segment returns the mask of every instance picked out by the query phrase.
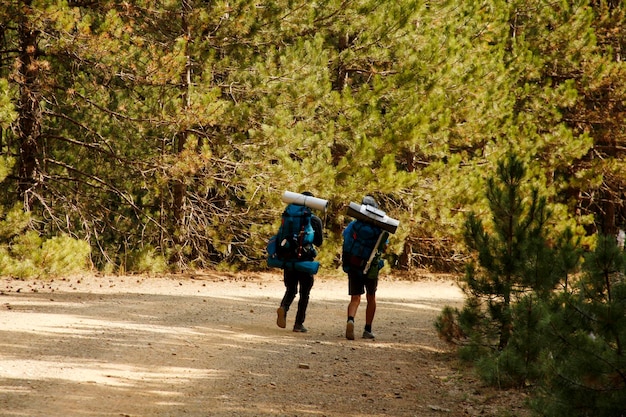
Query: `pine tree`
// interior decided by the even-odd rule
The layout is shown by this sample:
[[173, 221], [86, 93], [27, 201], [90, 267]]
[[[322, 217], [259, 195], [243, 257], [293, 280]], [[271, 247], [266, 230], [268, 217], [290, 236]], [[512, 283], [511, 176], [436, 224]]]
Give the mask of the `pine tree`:
[[597, 416], [606, 417], [623, 415], [626, 398], [626, 359], [624, 343], [626, 339], [626, 283], [624, 276], [626, 257], [623, 251], [617, 247], [614, 236], [601, 235], [594, 250], [585, 257], [582, 277], [573, 290], [564, 292], [553, 302], [553, 313], [549, 317], [546, 334], [550, 339], [543, 355], [545, 377], [541, 386], [539, 398], [535, 402], [535, 407], [543, 416]]
[[551, 297], [552, 292], [575, 264], [572, 260], [565, 262], [559, 251], [568, 247], [569, 238], [562, 241], [563, 249], [550, 245], [549, 216], [545, 197], [541, 197], [536, 189], [524, 187], [526, 168], [515, 155], [511, 154], [499, 163], [496, 175], [488, 180], [487, 196], [491, 215], [488, 222], [483, 221], [474, 213], [470, 213], [466, 225], [466, 243], [475, 255], [473, 261], [468, 264], [467, 271], [462, 283], [462, 288], [466, 295], [465, 306], [459, 311], [445, 310], [437, 322], [437, 328], [444, 338], [465, 345], [461, 350], [462, 356], [476, 360], [484, 378], [494, 384], [503, 385], [523, 385], [527, 380], [538, 378], [537, 360], [543, 348], [538, 327], [544, 314], [545, 304]]
[[327, 214], [328, 247], [319, 255], [327, 267], [335, 264], [346, 204], [372, 192], [402, 225], [390, 247], [401, 267], [459, 265], [466, 255], [461, 228], [466, 210], [482, 211], [488, 208], [481, 195], [486, 175], [511, 146], [528, 165], [530, 181], [549, 199], [553, 220], [561, 231], [571, 225], [576, 235], [582, 235], [594, 202], [582, 204], [601, 183], [614, 190], [621, 180], [619, 159], [581, 160], [597, 136], [603, 140], [590, 156], [609, 148], [618, 152], [622, 116], [620, 50], [623, 46], [623, 7], [615, 2], [586, 2], [508, 1], [463, 2], [377, 1], [214, 1], [54, 2], [1, 0], [0, 77], [9, 80], [6, 91], [20, 118], [2, 132], [2, 153], [17, 158], [12, 173], [2, 185], [4, 203], [23, 202], [46, 217], [37, 229], [51, 237], [60, 230], [90, 241], [96, 266], [109, 269], [125, 268], [128, 261], [152, 252], [157, 266], [166, 258], [179, 267], [258, 267], [263, 265], [263, 248], [282, 207], [281, 192], [309, 190], [331, 201]]
[[576, 54], [582, 58], [578, 65], [563, 65], [553, 66], [559, 78], [569, 78], [578, 92], [576, 102], [562, 110], [564, 122], [577, 132], [587, 132], [594, 141], [588, 152], [579, 160], [575, 161], [570, 168], [562, 167], [561, 175], [569, 177], [567, 196], [579, 195], [577, 211], [586, 214], [592, 212], [595, 216], [595, 226], [602, 234], [614, 234], [626, 224], [622, 190], [625, 184], [623, 151], [626, 138], [626, 131], [623, 127], [626, 116], [626, 68], [623, 63], [626, 44], [626, 34], [623, 29], [626, 25], [626, 4], [622, 1], [590, 1], [587, 11], [592, 15], [591, 25], [593, 32], [586, 36], [590, 41], [591, 53], [588, 46], [583, 49], [584, 54]]

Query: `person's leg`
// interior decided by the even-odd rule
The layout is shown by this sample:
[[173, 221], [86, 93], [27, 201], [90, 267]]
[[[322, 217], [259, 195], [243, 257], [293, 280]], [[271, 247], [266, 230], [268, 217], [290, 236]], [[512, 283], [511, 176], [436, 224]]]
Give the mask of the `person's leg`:
[[347, 314], [349, 319], [353, 319], [356, 315], [361, 300], [361, 296], [360, 294], [358, 295], [351, 295], [351, 298], [349, 304], [348, 303]]
[[348, 319], [346, 325], [346, 339], [350, 340], [354, 340], [354, 318], [356, 314], [358, 307], [360, 303], [361, 295], [352, 295], [347, 310]]
[[347, 308], [347, 313], [348, 319], [346, 325], [346, 338], [349, 340], [354, 340], [354, 320], [361, 300], [361, 296], [365, 291], [362, 277], [358, 273], [350, 272], [348, 273], [349, 289], [350, 301]]
[[372, 332], [372, 324], [375, 316], [376, 308], [376, 294], [378, 279], [374, 280], [368, 280], [366, 284], [366, 298], [367, 302], [366, 311], [366, 322], [363, 334], [363, 337], [366, 338], [373, 339], [374, 335]]
[[281, 306], [285, 308], [286, 311], [288, 311], [291, 305], [294, 300], [297, 293], [298, 285], [298, 279], [295, 271], [290, 271], [284, 270], [284, 279], [285, 291], [284, 296], [281, 302]]
[[375, 314], [376, 310], [376, 294], [367, 294], [366, 297], [367, 301], [366, 312], [366, 324], [365, 331], [372, 333], [371, 329]]
[[285, 292], [283, 298], [277, 311], [277, 325], [282, 328], [286, 328], [286, 315], [296, 295], [298, 282], [295, 276], [295, 271], [284, 270], [284, 278]]
[[310, 293], [314, 283], [314, 279], [313, 275], [305, 273], [299, 273], [299, 295], [298, 308], [295, 321], [294, 331], [305, 331], [307, 330], [302, 326], [306, 318], [306, 311], [309, 303]]

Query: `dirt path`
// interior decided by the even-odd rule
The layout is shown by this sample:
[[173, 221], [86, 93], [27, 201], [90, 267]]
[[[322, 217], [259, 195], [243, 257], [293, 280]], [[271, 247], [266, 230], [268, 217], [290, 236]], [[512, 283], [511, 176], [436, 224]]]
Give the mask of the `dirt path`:
[[[168, 416], [172, 417], [189, 416], [486, 416], [524, 415], [518, 393], [499, 392], [483, 387], [464, 372], [436, 336], [432, 322], [444, 305], [461, 303], [461, 295], [454, 282], [443, 280], [398, 281], [384, 278], [379, 285], [378, 308], [374, 329], [378, 339], [347, 341], [344, 336], [347, 299], [345, 280], [316, 277], [306, 324], [310, 332], [301, 334], [290, 331], [295, 310], [295, 302], [285, 330], [275, 326], [276, 312], [284, 288], [279, 274], [229, 276], [217, 274], [187, 278], [87, 277], [48, 282], [0, 281], [0, 416]], [[357, 330], [362, 329], [365, 299], [357, 317]]]

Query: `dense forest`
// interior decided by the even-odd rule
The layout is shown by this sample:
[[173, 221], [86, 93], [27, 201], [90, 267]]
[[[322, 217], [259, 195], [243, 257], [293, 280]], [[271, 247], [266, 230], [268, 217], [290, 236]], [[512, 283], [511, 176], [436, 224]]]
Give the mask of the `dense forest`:
[[275, 232], [283, 207], [282, 191], [310, 191], [329, 202], [324, 219], [326, 240], [319, 257], [327, 271], [339, 267], [339, 244], [349, 202], [371, 193], [389, 215], [401, 221], [389, 249], [389, 265], [396, 269], [456, 270], [468, 256], [462, 229], [468, 213], [487, 213], [486, 183], [504, 156], [514, 153], [527, 168], [527, 179], [553, 212], [549, 225], [557, 234], [569, 229], [589, 246], [598, 232], [613, 236], [626, 222], [624, 207], [626, 131], [626, 2], [615, 0], [486, 0], [471, 2], [456, 0], [280, 0], [272, 1], [130, 0], [0, 0], [0, 273], [17, 273], [8, 266], [45, 265], [49, 270], [77, 264], [72, 256], [83, 256], [98, 270], [120, 272], [199, 268], [264, 268], [265, 241]]

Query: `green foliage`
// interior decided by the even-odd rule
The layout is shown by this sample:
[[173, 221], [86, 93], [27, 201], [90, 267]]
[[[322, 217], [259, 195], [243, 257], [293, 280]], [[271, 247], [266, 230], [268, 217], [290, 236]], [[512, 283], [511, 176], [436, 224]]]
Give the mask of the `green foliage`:
[[167, 263], [165, 257], [158, 253], [155, 248], [149, 247], [145, 247], [134, 251], [128, 254], [126, 261], [126, 271], [133, 271], [139, 273], [162, 273], [167, 271]]
[[[0, 205], [0, 276], [14, 276], [19, 278], [48, 277], [83, 271], [88, 268], [89, 257], [91, 252], [89, 243], [63, 234], [46, 239], [36, 231], [31, 229], [33, 222], [31, 214], [24, 211], [21, 204], [17, 204], [7, 211]], [[0, 184], [4, 179], [2, 167], [10, 167], [12, 161], [0, 160]]]
[[626, 284], [624, 270], [626, 256], [622, 250], [618, 249], [614, 238], [610, 236], [600, 236], [594, 252], [588, 254], [583, 265], [583, 275], [572, 292], [563, 292], [554, 302], [553, 313], [549, 318], [546, 334], [551, 342], [545, 348], [542, 360], [545, 376], [534, 406], [543, 416], [617, 416], [623, 413], [626, 400], [626, 358], [624, 347], [626, 336]]
[[38, 232], [30, 230], [16, 236], [9, 243], [0, 245], [0, 258], [1, 262], [0, 275], [7, 276], [13, 276], [23, 279], [37, 277], [53, 277], [85, 271], [88, 267], [90, 248], [88, 243], [65, 235], [57, 236], [45, 240], [39, 236]]
[[13, 208], [5, 212], [4, 210], [0, 210], [0, 242], [5, 243], [9, 242], [14, 237], [23, 233], [31, 223], [31, 218], [29, 214], [24, 212], [22, 208], [16, 204]]
[[[517, 207], [523, 199], [518, 188], [524, 172], [514, 156], [499, 166], [497, 181], [490, 179], [489, 199], [492, 212], [491, 233], [486, 232], [482, 222], [471, 215], [467, 225], [468, 246], [476, 249], [478, 264], [469, 263], [465, 281], [466, 303], [462, 310], [445, 308], [435, 323], [440, 336], [449, 343], [458, 344], [460, 357], [474, 362], [479, 375], [487, 382], [500, 387], [537, 386], [532, 403], [536, 412], [543, 416], [617, 416], [623, 413], [626, 396], [624, 341], [626, 337], [626, 254], [618, 248], [614, 236], [599, 235], [594, 251], [585, 255], [581, 274], [575, 279], [567, 280], [568, 275], [577, 267], [580, 253], [579, 243], [570, 232], [562, 235], [549, 248], [544, 218], [540, 210], [529, 216], [539, 206], [533, 191], [531, 200], [522, 210]], [[508, 257], [515, 254], [514, 262]]]
[[552, 290], [562, 276], [560, 270], [556, 268], [556, 252], [547, 245], [547, 224], [549, 216], [545, 198], [540, 197], [536, 189], [529, 190], [525, 193], [523, 187], [526, 171], [521, 161], [515, 155], [510, 155], [498, 165], [497, 176], [488, 180], [487, 196], [491, 210], [490, 227], [491, 232], [486, 231], [483, 223], [474, 213], [470, 213], [466, 226], [466, 241], [469, 248], [477, 253], [476, 259], [481, 268], [468, 268], [464, 282], [466, 294], [483, 300], [487, 306], [486, 313], [489, 321], [498, 322], [498, 349], [504, 349], [508, 344], [512, 329], [511, 306], [528, 291], [544, 294]]
[[[528, 180], [549, 202], [555, 229], [583, 236], [595, 213], [609, 212], [597, 206], [597, 188], [619, 190], [623, 168], [617, 153], [622, 135], [624, 68], [618, 61], [624, 19], [622, 8], [575, 2], [489, 0], [480, 2], [402, 0], [383, 4], [376, 0], [273, 1], [157, 2], [138, 0], [127, 4], [112, 1], [5, 3], [0, 15], [5, 24], [0, 51], [0, 153], [19, 156], [2, 188], [0, 204], [11, 208], [17, 200], [45, 215], [46, 223], [38, 223], [41, 235], [48, 238], [62, 232], [90, 242], [94, 264], [100, 268], [128, 268], [127, 248], [151, 247], [174, 269], [214, 267], [225, 262], [236, 268], [263, 268], [265, 243], [282, 207], [281, 192], [309, 190], [331, 202], [325, 215], [327, 242], [320, 256], [325, 271], [337, 266], [341, 228], [346, 224], [345, 205], [367, 193], [376, 195], [386, 211], [402, 223], [389, 248], [392, 268], [424, 266], [454, 269], [468, 256], [462, 233], [467, 211], [481, 213], [489, 209], [482, 195], [486, 177], [512, 148], [529, 169]], [[20, 66], [30, 49], [21, 50], [28, 40], [34, 50], [32, 65]], [[615, 151], [604, 158], [586, 158], [598, 140], [596, 152]], [[28, 32], [37, 39], [23, 39]]]
[[88, 243], [84, 241], [76, 239], [66, 235], [60, 235], [45, 240], [41, 244], [31, 255], [34, 262], [40, 272], [43, 271], [43, 275], [48, 276], [58, 276], [80, 272], [88, 269], [89, 263], [90, 247]]
[[461, 344], [460, 356], [475, 360], [480, 373], [486, 381], [501, 386], [522, 386], [542, 375], [538, 361], [544, 342], [540, 336], [544, 316], [553, 291], [578, 264], [572, 246], [572, 233], [565, 233], [556, 240], [560, 246], [550, 245], [549, 213], [546, 199], [539, 196], [537, 189], [524, 187], [526, 171], [524, 164], [512, 153], [500, 162], [495, 176], [488, 179], [487, 197], [491, 215], [488, 222], [484, 222], [474, 213], [469, 213], [466, 225], [466, 245], [475, 252], [475, 261], [468, 263], [462, 287], [466, 295], [465, 306], [459, 311], [445, 310], [438, 320], [437, 327], [442, 337], [446, 340]]
[[[11, 100], [11, 93], [9, 89], [9, 85], [8, 81], [4, 78], [0, 78], [0, 128], [5, 129], [9, 127], [11, 123], [17, 119], [17, 113]], [[4, 178], [1, 172], [0, 173], [0, 178]]]
[[483, 356], [477, 363], [477, 368], [482, 378], [490, 384], [500, 387], [523, 387], [533, 383], [542, 377], [543, 370], [539, 359], [546, 344], [543, 334], [544, 319], [547, 311], [545, 298], [540, 298], [531, 293], [526, 295], [513, 304], [511, 308], [511, 322], [514, 329], [506, 347], [500, 351]]

